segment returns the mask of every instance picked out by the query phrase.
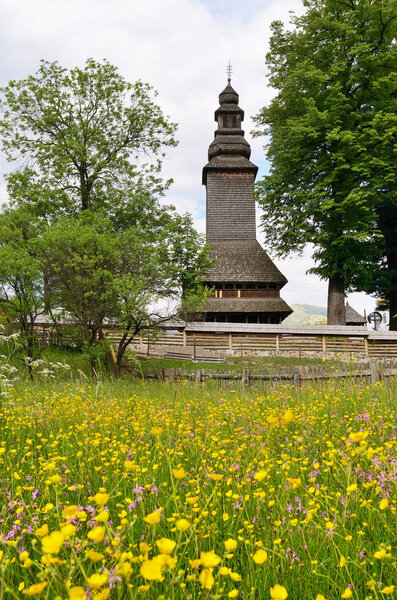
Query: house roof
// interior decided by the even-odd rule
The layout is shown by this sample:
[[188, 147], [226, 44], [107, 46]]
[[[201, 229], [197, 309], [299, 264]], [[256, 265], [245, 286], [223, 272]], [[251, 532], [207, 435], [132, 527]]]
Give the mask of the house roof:
[[366, 319], [356, 311], [348, 304], [346, 304], [345, 309], [345, 318], [346, 324], [355, 323], [360, 324], [364, 324], [366, 323]]
[[212, 283], [216, 282], [263, 283], [276, 283], [282, 286], [287, 283], [287, 279], [279, 270], [261, 246], [257, 240], [228, 241], [216, 242], [211, 244], [210, 257], [219, 261], [210, 269], [207, 277], [205, 278], [205, 282]]
[[214, 313], [212, 312], [223, 313], [228, 312], [241, 313], [273, 312], [290, 314], [292, 310], [283, 299], [279, 298], [210, 298], [205, 303], [202, 310], [203, 313]]

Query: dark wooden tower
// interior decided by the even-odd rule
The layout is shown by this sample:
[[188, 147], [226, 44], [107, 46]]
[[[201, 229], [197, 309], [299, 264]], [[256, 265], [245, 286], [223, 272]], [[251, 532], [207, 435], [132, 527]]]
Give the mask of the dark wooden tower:
[[254, 183], [258, 168], [250, 161], [251, 148], [244, 137], [244, 131], [240, 128], [244, 117], [244, 111], [238, 106], [239, 96], [231, 86], [229, 77], [228, 84], [219, 97], [220, 106], [215, 112], [215, 120], [218, 125], [214, 140], [210, 145], [208, 155], [209, 161], [203, 170], [203, 183], [206, 187], [206, 227], [207, 241], [211, 248], [212, 257], [219, 261], [211, 270], [205, 284], [214, 289], [214, 294], [206, 303], [203, 309], [205, 320], [222, 322], [269, 323], [279, 323], [293, 311], [280, 296], [280, 289], [288, 282], [256, 240], [255, 202], [253, 195]]

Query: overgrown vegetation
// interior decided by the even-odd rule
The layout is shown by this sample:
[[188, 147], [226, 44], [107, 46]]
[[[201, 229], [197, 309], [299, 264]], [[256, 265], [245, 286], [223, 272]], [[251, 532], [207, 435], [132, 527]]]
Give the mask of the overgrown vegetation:
[[181, 382], [148, 384], [123, 378], [116, 383], [82, 382], [48, 385], [37, 382], [8, 393], [1, 403], [2, 440], [0, 446], [3, 493], [7, 499], [0, 510], [1, 558], [0, 599], [35, 597], [45, 600], [99, 600], [129, 598], [230, 598], [286, 600], [348, 598], [384, 599], [394, 592], [395, 559], [392, 548], [396, 533], [396, 388], [381, 385], [319, 388], [272, 385], [260, 396], [229, 391], [219, 395], [213, 385], [195, 386]]

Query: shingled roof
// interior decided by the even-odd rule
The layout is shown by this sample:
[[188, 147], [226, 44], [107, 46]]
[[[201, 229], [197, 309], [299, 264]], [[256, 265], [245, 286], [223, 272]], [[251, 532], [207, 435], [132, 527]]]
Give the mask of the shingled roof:
[[356, 311], [347, 303], [345, 307], [345, 319], [346, 325], [355, 323], [353, 324], [361, 325], [366, 323], [366, 319]]
[[229, 241], [215, 242], [211, 244], [210, 258], [219, 260], [210, 270], [205, 282], [221, 282], [268, 283], [266, 282], [276, 283], [282, 286], [287, 283], [287, 279], [278, 269], [267, 254], [256, 240], [251, 241]]
[[223, 313], [240, 313], [277, 312], [289, 314], [293, 311], [284, 300], [280, 298], [211, 298], [206, 301], [201, 312], [206, 313], [220, 312]]

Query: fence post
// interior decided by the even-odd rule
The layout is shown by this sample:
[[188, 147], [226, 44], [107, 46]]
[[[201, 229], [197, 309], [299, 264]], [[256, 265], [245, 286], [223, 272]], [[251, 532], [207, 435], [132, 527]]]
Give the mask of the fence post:
[[370, 368], [371, 380], [372, 384], [376, 384], [375, 383], [380, 381], [380, 376], [379, 365], [377, 361], [373, 360], [371, 361], [370, 362]]
[[294, 385], [300, 387], [301, 383], [301, 372], [300, 367], [296, 367], [295, 366], [293, 375]]
[[196, 354], [196, 336], [194, 333], [193, 338], [193, 352], [194, 350], [193, 357], [193, 358], [195, 362], [197, 357]]
[[242, 387], [244, 390], [245, 386], [249, 383], [249, 370], [247, 369], [243, 369], [242, 372]]
[[196, 371], [195, 379], [196, 387], [198, 387], [202, 380], [202, 372], [200, 369]]
[[276, 334], [276, 355], [280, 354], [279, 353], [279, 336], [280, 335]]
[[183, 347], [186, 347], [186, 331], [187, 330], [183, 329], [182, 336], [182, 343]]
[[232, 335], [230, 332], [229, 337], [229, 349], [231, 352], [233, 348], [232, 341]]
[[368, 341], [367, 337], [364, 337], [364, 344], [365, 352], [365, 356], [369, 356]]
[[327, 350], [326, 343], [326, 337], [324, 334], [322, 337], [322, 349], [324, 354], [325, 354]]

